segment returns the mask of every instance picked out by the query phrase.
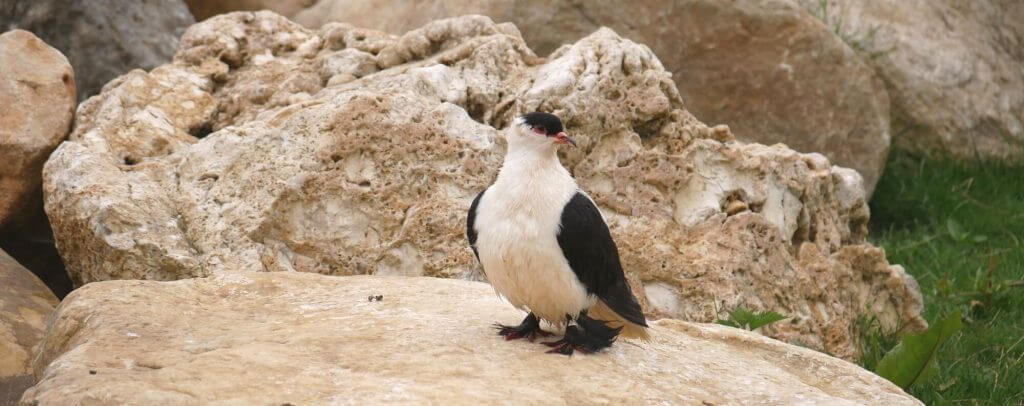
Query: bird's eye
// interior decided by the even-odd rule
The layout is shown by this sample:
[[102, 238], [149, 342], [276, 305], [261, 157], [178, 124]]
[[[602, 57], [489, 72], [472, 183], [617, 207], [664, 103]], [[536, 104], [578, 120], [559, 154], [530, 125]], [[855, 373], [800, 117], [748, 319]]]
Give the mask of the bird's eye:
[[546, 133], [546, 128], [543, 126], [534, 126], [533, 129], [534, 132], [541, 135], [545, 135]]

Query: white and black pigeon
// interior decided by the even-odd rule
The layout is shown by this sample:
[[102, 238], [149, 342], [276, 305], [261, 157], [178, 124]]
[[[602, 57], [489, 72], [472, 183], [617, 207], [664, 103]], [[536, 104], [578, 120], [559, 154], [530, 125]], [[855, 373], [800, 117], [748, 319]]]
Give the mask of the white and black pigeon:
[[518, 118], [506, 132], [507, 152], [496, 181], [476, 197], [470, 206], [467, 221], [467, 238], [494, 290], [515, 306], [529, 313], [519, 326], [495, 325], [506, 339], [526, 338], [532, 341], [538, 336], [551, 335], [540, 328], [540, 319], [559, 327], [565, 325], [565, 335], [560, 341], [544, 343], [554, 348], [548, 352], [570, 355], [575, 351], [593, 353], [610, 346], [620, 334], [628, 338], [648, 339], [646, 320], [622, 270], [616, 245], [602, 216], [592, 199], [579, 188], [572, 176], [561, 164], [557, 155], [559, 145], [575, 145], [574, 141], [565, 134], [561, 120], [551, 113], [534, 112]]

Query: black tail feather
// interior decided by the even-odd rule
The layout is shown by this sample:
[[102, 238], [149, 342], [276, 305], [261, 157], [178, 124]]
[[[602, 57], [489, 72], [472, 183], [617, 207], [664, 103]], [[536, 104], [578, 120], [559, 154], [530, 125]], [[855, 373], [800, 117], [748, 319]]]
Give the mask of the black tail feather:
[[626, 320], [630, 322], [644, 327], [648, 327], [646, 320], [641, 307], [629, 286], [625, 280], [620, 280], [599, 297], [610, 309]]

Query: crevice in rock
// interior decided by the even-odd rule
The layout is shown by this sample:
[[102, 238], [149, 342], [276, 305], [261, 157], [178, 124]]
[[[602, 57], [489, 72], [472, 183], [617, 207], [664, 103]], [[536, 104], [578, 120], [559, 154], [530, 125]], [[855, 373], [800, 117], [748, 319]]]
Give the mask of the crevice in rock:
[[473, 102], [471, 98], [469, 99], [464, 107], [466, 111], [470, 118], [479, 123], [485, 125], [491, 125], [487, 123], [485, 117], [488, 111], [488, 107], [481, 103]]
[[219, 179], [219, 175], [211, 173], [207, 173], [202, 175], [197, 179], [200, 181], [204, 181], [209, 180], [216, 181]]
[[791, 245], [794, 249], [798, 249], [803, 242], [815, 242], [817, 230], [816, 228], [816, 224], [808, 212], [805, 206], [800, 212], [798, 220], [798, 225], [796, 230], [791, 238]]
[[241, 66], [241, 62], [230, 56], [226, 53], [222, 53], [219, 57], [219, 60], [229, 67], [229, 70], [235, 70]]
[[665, 124], [667, 117], [661, 116], [663, 117], [656, 117], [644, 122], [633, 126], [632, 130], [636, 133], [643, 139], [648, 139], [656, 137], [660, 133], [661, 129]]
[[746, 201], [742, 190], [734, 190], [725, 196], [720, 203], [720, 210], [730, 216], [736, 215], [749, 210], [751, 208]]
[[208, 135], [213, 132], [213, 121], [204, 121], [204, 122], [189, 128], [188, 133], [195, 138], [200, 139], [204, 138]]

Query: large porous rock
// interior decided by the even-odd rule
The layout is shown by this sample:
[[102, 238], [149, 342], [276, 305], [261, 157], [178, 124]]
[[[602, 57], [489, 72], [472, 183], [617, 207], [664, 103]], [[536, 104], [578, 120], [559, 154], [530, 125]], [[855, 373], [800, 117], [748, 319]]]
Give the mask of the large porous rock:
[[975, 1], [939, 0], [800, 0], [806, 9], [819, 16], [864, 55], [886, 83], [892, 100], [894, 142], [904, 148], [972, 159], [976, 158], [1024, 160], [1024, 2], [1017, 0], [979, 0]]
[[72, 293], [58, 309], [33, 366], [41, 381], [21, 398], [24, 405], [99, 404], [362, 404], [385, 403], [426, 404], [558, 403], [661, 404], [787, 404], [791, 403], [917, 405], [921, 403], [881, 377], [839, 359], [733, 328], [665, 320], [653, 323], [651, 342], [620, 342], [599, 354], [565, 356], [543, 353], [549, 348], [522, 340], [508, 342], [496, 335], [491, 323], [516, 323], [523, 314], [497, 299], [489, 285], [477, 282], [424, 278], [351, 276], [336, 277], [288, 272], [233, 274], [172, 282], [114, 281], [90, 284]]
[[304, 9], [314, 4], [316, 0], [185, 0], [192, 14], [198, 22], [218, 14], [221, 14], [234, 11], [246, 11], [269, 10], [285, 16], [292, 16]]
[[0, 35], [0, 107], [0, 157], [0, 230], [12, 222], [18, 222], [22, 214], [33, 211], [30, 205], [41, 205], [42, 167], [49, 155], [68, 134], [71, 128], [76, 103], [74, 74], [68, 60], [58, 51], [27, 31], [13, 30]]
[[460, 0], [388, 1], [364, 0], [324, 0], [297, 15], [295, 20], [314, 28], [332, 20], [401, 34], [434, 19], [467, 14], [484, 14], [500, 22], [512, 22], [519, 27], [527, 44], [543, 55], [607, 25], [625, 37], [649, 46], [673, 75], [688, 110], [705, 123], [727, 124], [738, 139], [766, 144], [783, 143], [798, 151], [823, 153], [834, 163], [857, 170], [862, 176], [869, 197], [883, 170], [890, 144], [889, 100], [884, 85], [870, 66], [827, 27], [791, 0], [750, 0], [730, 1], [708, 0], [644, 0], [625, 3], [615, 0], [561, 1], [515, 0], [470, 1]]
[[868, 214], [860, 176], [853, 170], [832, 166], [824, 156], [736, 141], [726, 127], [706, 127], [686, 111], [670, 75], [650, 50], [604, 28], [544, 60], [533, 54], [512, 24], [496, 24], [482, 15], [437, 21], [399, 37], [337, 23], [312, 32], [269, 12], [224, 14], [191, 27], [173, 61], [150, 72], [134, 71], [108, 84], [103, 93], [80, 105], [76, 128], [43, 169], [46, 206], [63, 259], [76, 283], [113, 279], [177, 279], [218, 274], [230, 269], [444, 277], [483, 279], [480, 268], [465, 240], [465, 213], [473, 197], [494, 179], [505, 149], [500, 133], [517, 115], [540, 109], [560, 114], [580, 148], [564, 151], [563, 161], [604, 211], [621, 248], [629, 278], [652, 315], [709, 321], [735, 307], [777, 310], [793, 318], [765, 329], [765, 333], [852, 359], [857, 353], [857, 318], [871, 314], [890, 327], [921, 328], [921, 298], [913, 279], [865, 241]]
[[119, 75], [136, 68], [151, 69], [170, 60], [177, 46], [180, 35], [194, 20], [183, 0], [135, 1], [48, 0], [26, 1], [7, 1], [0, 5], [0, 30], [19, 28], [32, 32], [62, 52], [67, 56], [75, 70], [80, 100], [98, 93], [103, 85]]
[[41, 281], [0, 249], [0, 405], [8, 405], [16, 403], [24, 391], [35, 383], [32, 371], [31, 361], [34, 350], [42, 340], [47, 318], [57, 305], [57, 299]]

